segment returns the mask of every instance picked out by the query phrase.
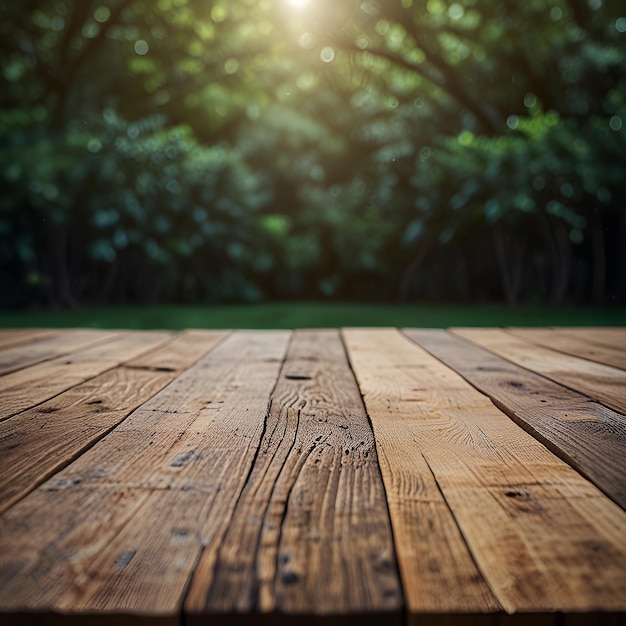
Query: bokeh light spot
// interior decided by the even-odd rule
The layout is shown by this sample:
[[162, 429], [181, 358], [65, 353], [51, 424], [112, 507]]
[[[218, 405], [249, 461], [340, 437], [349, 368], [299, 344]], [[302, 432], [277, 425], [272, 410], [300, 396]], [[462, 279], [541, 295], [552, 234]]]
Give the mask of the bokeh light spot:
[[144, 39], [140, 39], [135, 42], [134, 49], [137, 55], [143, 56], [147, 54], [149, 50], [149, 45]]
[[456, 20], [461, 19], [464, 15], [465, 11], [462, 5], [458, 3], [453, 3], [448, 9], [448, 14], [451, 19]]
[[234, 74], [238, 71], [239, 67], [239, 62], [234, 58], [230, 58], [225, 61], [224, 65], [224, 69], [227, 74]]
[[474, 136], [472, 132], [468, 130], [463, 130], [458, 137], [458, 142], [463, 146], [467, 147], [472, 144], [474, 140]]
[[215, 5], [211, 10], [211, 17], [213, 21], [218, 23], [222, 22], [226, 20], [228, 15], [227, 11], [224, 7], [220, 5]]
[[537, 103], [537, 97], [532, 93], [527, 93], [524, 99], [524, 104], [527, 108], [531, 108], [535, 106]]
[[51, 24], [51, 26], [53, 30], [57, 32], [61, 32], [64, 29], [65, 25], [65, 21], [62, 17], [58, 16], [56, 16], [52, 19]]
[[320, 56], [321, 60], [327, 63], [329, 63], [333, 61], [335, 57], [335, 52], [333, 48], [328, 46], [327, 46], [322, 49]]
[[557, 6], [555, 6], [551, 8], [550, 12], [550, 16], [552, 20], [556, 22], [561, 20], [563, 16], [563, 12], [561, 8]]
[[100, 23], [104, 23], [110, 19], [111, 13], [110, 9], [106, 6], [99, 6], [94, 12], [94, 17], [96, 21]]
[[99, 153], [102, 147], [102, 143], [96, 138], [93, 138], [88, 141], [87, 147], [88, 151], [94, 154]]
[[510, 115], [507, 119], [506, 123], [508, 127], [512, 130], [514, 130], [518, 127], [519, 121], [519, 119], [517, 115]]

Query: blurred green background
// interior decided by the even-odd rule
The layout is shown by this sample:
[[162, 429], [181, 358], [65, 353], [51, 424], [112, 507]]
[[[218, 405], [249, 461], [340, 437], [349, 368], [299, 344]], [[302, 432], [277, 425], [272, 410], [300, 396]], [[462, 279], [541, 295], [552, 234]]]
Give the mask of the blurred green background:
[[[75, 0], [0, 2], [0, 287], [1, 325], [54, 324], [54, 319], [5, 313], [11, 310], [167, 304], [199, 305], [269, 303], [257, 310], [265, 325], [324, 325], [330, 319], [350, 324], [349, 302], [379, 303], [362, 322], [416, 325], [397, 311], [411, 311], [426, 325], [446, 325], [444, 309], [471, 318], [471, 310], [460, 305], [490, 304], [481, 311], [497, 324], [499, 305], [522, 305], [527, 321], [575, 320], [569, 312], [533, 316], [543, 306], [589, 307], [590, 323], [623, 321], [626, 293], [626, 6], [619, 0]], [[271, 303], [281, 301], [343, 302], [344, 317], [310, 316], [316, 305], [302, 304], [290, 310], [309, 312], [284, 320]], [[94, 309], [82, 322], [110, 325], [123, 310], [127, 327], [139, 309]], [[153, 318], [172, 320], [173, 309], [153, 307]], [[416, 309], [384, 309], [388, 303], [421, 303]], [[237, 320], [237, 306], [221, 310], [226, 320]], [[424, 303], [449, 303], [456, 309], [423, 308]], [[195, 326], [193, 314], [179, 324]]]
[[225, 329], [281, 329], [359, 327], [407, 327], [440, 328], [476, 326], [626, 326], [626, 311], [620, 307], [562, 307], [526, 306], [513, 308], [502, 305], [485, 305], [387, 304], [331, 303], [316, 302], [267, 303], [223, 305], [158, 305], [112, 306], [76, 309], [13, 311], [0, 311], [0, 327], [17, 328], [21, 327], [58, 328], [74, 327], [183, 330], [190, 328]]

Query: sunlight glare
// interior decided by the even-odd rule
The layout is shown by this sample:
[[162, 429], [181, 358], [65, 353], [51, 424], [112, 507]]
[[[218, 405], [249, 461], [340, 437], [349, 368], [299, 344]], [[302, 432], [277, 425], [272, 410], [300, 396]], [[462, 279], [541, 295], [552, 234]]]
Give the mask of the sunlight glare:
[[300, 9], [304, 8], [310, 4], [310, 0], [287, 0], [289, 5], [290, 4], [293, 8]]

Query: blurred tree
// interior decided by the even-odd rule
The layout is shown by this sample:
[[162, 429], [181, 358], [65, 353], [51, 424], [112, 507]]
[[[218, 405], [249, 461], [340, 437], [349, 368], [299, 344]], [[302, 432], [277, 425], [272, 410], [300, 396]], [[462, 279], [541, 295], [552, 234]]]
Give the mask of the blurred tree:
[[533, 0], [527, 3], [466, 0], [161, 0], [26, 0], [0, 4], [0, 183], [0, 254], [4, 302], [17, 304], [170, 299], [207, 300], [309, 297], [488, 299], [594, 302], [626, 301], [625, 127], [626, 105], [626, 15], [617, 0]]
[[[390, 112], [386, 120], [388, 128], [404, 121], [403, 142], [395, 149], [398, 160], [404, 159], [407, 171], [414, 163], [415, 172], [404, 171], [398, 178], [397, 192], [403, 192], [401, 180], [410, 179], [418, 197], [413, 199], [418, 212], [405, 228], [405, 242], [416, 247], [399, 286], [402, 298], [411, 294], [413, 275], [435, 248], [446, 247], [452, 259], [464, 248], [461, 242], [469, 236], [492, 240], [503, 291], [508, 301], [515, 304], [523, 293], [562, 302], [574, 296], [600, 303], [606, 299], [609, 273], [611, 297], [624, 299], [624, 260], [618, 241], [626, 236], [623, 206], [626, 155], [623, 125], [625, 90], [626, 20], [619, 2], [538, 0], [528, 3], [427, 0], [369, 1], [357, 3], [326, 3], [315, 26], [315, 38], [335, 51], [348, 53], [353, 74], [365, 83], [363, 71], [375, 91], [386, 94]], [[536, 273], [552, 286], [538, 289], [531, 284]], [[393, 158], [395, 174], [403, 166]], [[422, 111], [404, 115], [414, 105]], [[419, 123], [428, 120], [428, 129]]]

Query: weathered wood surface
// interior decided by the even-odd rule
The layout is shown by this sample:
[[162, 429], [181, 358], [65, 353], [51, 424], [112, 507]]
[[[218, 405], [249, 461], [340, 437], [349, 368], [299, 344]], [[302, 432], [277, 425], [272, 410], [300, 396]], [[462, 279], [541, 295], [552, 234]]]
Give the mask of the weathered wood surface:
[[75, 386], [119, 365], [123, 362], [157, 347], [170, 339], [170, 334], [161, 332], [136, 332], [132, 333], [112, 335], [106, 342], [48, 361], [43, 362], [31, 367], [0, 377], [0, 394], [2, 401], [0, 408], [0, 421], [37, 405]]
[[426, 439], [418, 430], [430, 419], [435, 431], [449, 417], [429, 416], [424, 414], [439, 395], [444, 403], [447, 389], [438, 386], [430, 391], [428, 375], [419, 359], [419, 352], [394, 330], [365, 331], [349, 330], [344, 332], [347, 349], [372, 423], [395, 536], [398, 560], [405, 587], [407, 606], [410, 615], [450, 612], [457, 615], [477, 613], [493, 613], [502, 607], [481, 575], [434, 475], [430, 465], [432, 461], [423, 446]]
[[386, 614], [399, 620], [402, 603], [385, 496], [376, 457], [373, 435], [338, 333], [333, 331], [295, 333], [273, 393], [260, 445], [223, 539], [205, 548], [193, 578], [185, 608], [201, 624], [204, 613], [231, 614], [245, 612], [319, 614], [354, 619], [370, 613]]
[[[48, 337], [44, 336], [33, 342], [28, 342], [24, 345], [8, 346], [0, 352], [0, 375], [16, 371], [42, 361], [53, 359], [77, 350], [102, 343], [119, 335], [121, 333], [95, 330], [76, 330]], [[23, 333], [18, 333], [17, 338], [23, 338]], [[5, 343], [9, 338], [5, 337]]]
[[621, 349], [626, 352], [626, 338], [623, 328], [613, 327], [594, 328], [582, 327], [569, 327], [565, 328], [558, 328], [559, 332], [578, 338], [584, 339], [600, 346], [604, 346]]
[[[473, 337], [516, 349], [504, 357], [446, 331], [397, 330], [188, 332], [180, 334], [115, 332], [83, 346], [74, 331], [32, 331], [0, 332], [0, 362], [19, 369], [0, 377], [0, 609], [1, 624], [93, 624], [339, 623], [482, 624], [618, 624], [626, 619], [626, 417], [608, 406], [626, 402], [626, 389], [615, 384], [598, 402], [565, 386], [594, 375], [619, 353], [626, 337], [624, 329], [590, 329], [583, 340], [577, 330], [537, 332], [482, 331]], [[542, 373], [528, 370], [533, 350], [556, 359]]]
[[177, 373], [191, 366], [224, 337], [226, 333], [191, 332], [183, 334], [161, 348], [126, 362], [39, 405], [0, 423], [0, 453], [3, 469], [0, 479], [0, 512], [5, 510], [35, 487], [68, 464], [174, 379]]
[[624, 508], [626, 504], [626, 422], [622, 415], [586, 397], [527, 370], [444, 331], [434, 330], [406, 330], [406, 334], [455, 371], [492, 400], [498, 407], [555, 453], [586, 476]]
[[588, 396], [621, 413], [626, 415], [626, 397], [623, 391], [626, 386], [626, 372], [616, 368], [565, 354], [536, 345], [531, 344], [500, 329], [453, 328], [454, 333], [498, 355], [523, 367]]
[[507, 331], [532, 343], [574, 356], [626, 370], [626, 346], [614, 345], [605, 345], [595, 342], [592, 337], [568, 333], [567, 330], [561, 329], [531, 328], [512, 328]]
[[17, 346], [30, 343], [39, 340], [50, 338], [60, 333], [60, 331], [41, 329], [2, 329], [0, 332], [0, 350], [5, 350]]
[[[263, 431], [268, 404], [287, 345], [288, 333], [239, 333], [226, 340], [141, 407], [81, 457], [6, 512], [0, 520], [2, 562], [11, 569], [0, 568], [0, 606], [15, 612], [26, 610], [93, 615], [100, 612], [117, 616], [134, 613], [175, 618], [179, 615], [185, 591], [203, 547], [220, 543], [253, 463]], [[32, 514], [33, 501], [38, 511], [45, 511], [55, 522], [42, 529], [39, 518]], [[74, 509], [89, 509], [83, 520]], [[66, 563], [67, 553], [72, 554], [71, 567]]]
[[[463, 614], [494, 610], [499, 604], [509, 613], [559, 611], [566, 612], [591, 611], [599, 605], [618, 610], [626, 597], [626, 513], [504, 415], [491, 402], [458, 375], [394, 330], [362, 331], [345, 331], [347, 347], [374, 429], [395, 532], [400, 538], [397, 544], [398, 558], [407, 588], [417, 590], [414, 598], [407, 597], [409, 613], [418, 623], [420, 614], [445, 611]], [[412, 546], [406, 558], [402, 549], [425, 533], [429, 507], [442, 509], [431, 523], [434, 528], [445, 527], [440, 537], [426, 543], [429, 550], [416, 560]], [[438, 565], [432, 571], [411, 571], [403, 564], [430, 560]], [[598, 535], [606, 518], [613, 522], [615, 535]], [[408, 502], [417, 510], [406, 516]], [[436, 489], [422, 487], [429, 480]], [[475, 561], [480, 571], [470, 570]], [[492, 590], [497, 603], [488, 598]], [[598, 542], [585, 541], [595, 535]], [[439, 521], [447, 515], [448, 523]]]

